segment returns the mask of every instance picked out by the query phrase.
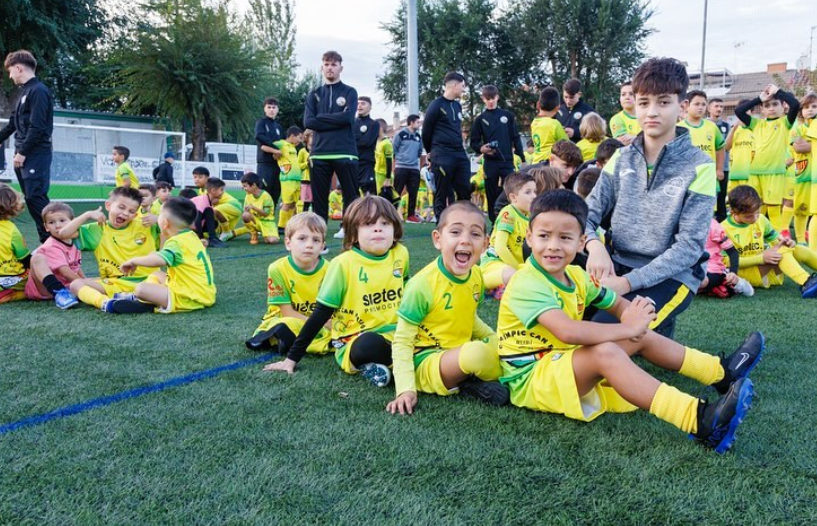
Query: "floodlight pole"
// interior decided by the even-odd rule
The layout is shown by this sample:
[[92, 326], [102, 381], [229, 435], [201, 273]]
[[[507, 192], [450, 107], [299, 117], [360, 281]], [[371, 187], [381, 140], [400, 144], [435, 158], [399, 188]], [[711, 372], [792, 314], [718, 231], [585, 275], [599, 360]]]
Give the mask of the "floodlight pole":
[[407, 5], [407, 81], [408, 109], [410, 114], [419, 114], [418, 70], [418, 51], [417, 28], [417, 0], [408, 0]]
[[702, 48], [701, 69], [701, 73], [699, 85], [700, 89], [704, 91], [705, 83], [705, 65], [706, 43], [707, 17], [708, 0], [704, 0], [704, 6], [703, 29]]

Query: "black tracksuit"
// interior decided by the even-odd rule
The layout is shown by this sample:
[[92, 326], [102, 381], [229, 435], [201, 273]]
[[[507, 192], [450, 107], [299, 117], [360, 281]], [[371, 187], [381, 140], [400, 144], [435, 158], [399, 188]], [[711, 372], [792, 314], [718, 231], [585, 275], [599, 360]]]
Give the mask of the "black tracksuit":
[[434, 213], [437, 220], [454, 193], [457, 200], [467, 200], [470, 196], [470, 162], [463, 146], [462, 133], [462, 108], [459, 102], [440, 96], [429, 105], [425, 113], [422, 138], [425, 149], [429, 152], [431, 167], [437, 190], [434, 195]]
[[364, 117], [358, 117], [355, 121], [354, 130], [358, 155], [358, 176], [357, 181], [360, 188], [363, 192], [373, 195], [377, 194], [374, 169], [375, 163], [375, 149], [378, 141], [380, 125], [368, 115]]
[[265, 116], [257, 121], [255, 127], [255, 138], [257, 145], [257, 172], [264, 183], [266, 190], [272, 198], [273, 202], [276, 206], [281, 194], [280, 173], [280, 168], [273, 154], [263, 151], [261, 146], [274, 147], [274, 142], [284, 139], [285, 132], [278, 122]]
[[578, 103], [573, 108], [568, 108], [566, 104], [562, 103], [556, 116], [556, 120], [560, 122], [564, 128], [570, 128], [575, 131], [571, 140], [575, 143], [581, 140], [580, 127], [581, 122], [588, 113], [595, 112], [594, 108], [580, 99]]

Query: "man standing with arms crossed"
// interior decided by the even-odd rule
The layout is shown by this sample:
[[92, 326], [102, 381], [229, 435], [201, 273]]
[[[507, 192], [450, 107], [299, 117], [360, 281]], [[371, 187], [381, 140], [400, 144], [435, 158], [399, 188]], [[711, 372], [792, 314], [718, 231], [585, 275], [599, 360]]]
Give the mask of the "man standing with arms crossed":
[[360, 96], [358, 100], [354, 132], [355, 136], [358, 155], [358, 185], [363, 194], [376, 195], [377, 191], [375, 180], [375, 150], [378, 140], [380, 127], [376, 120], [372, 119], [370, 115], [371, 107], [371, 98], [366, 96]]
[[[312, 162], [311, 181], [314, 211], [328, 223], [328, 200], [333, 173], [337, 174], [342, 189], [344, 210], [359, 196], [357, 181], [357, 150], [353, 128], [358, 101], [357, 91], [339, 80], [343, 68], [341, 55], [334, 51], [327, 51], [322, 57], [322, 73], [326, 83], [307, 94], [305, 104], [304, 127], [314, 131], [310, 158]], [[334, 237], [343, 238], [342, 228]]]
[[400, 195], [406, 187], [408, 195], [408, 216], [405, 222], [412, 223], [418, 223], [422, 222], [415, 214], [420, 178], [420, 160], [423, 150], [422, 141], [418, 132], [421, 124], [419, 115], [412, 114], [407, 117], [406, 127], [396, 133], [393, 140], [394, 162], [394, 189]]
[[429, 157], [436, 188], [434, 196], [434, 213], [437, 220], [447, 205], [447, 200], [453, 191], [457, 200], [468, 200], [470, 196], [470, 162], [463, 146], [462, 129], [462, 108], [458, 100], [464, 92], [466, 86], [465, 79], [460, 73], [450, 72], [444, 78], [444, 93], [428, 106], [424, 117], [422, 140]]
[[15, 139], [15, 154], [13, 158], [13, 166], [30, 214], [35, 222], [41, 243], [50, 237], [43, 226], [42, 211], [49, 203], [48, 192], [50, 185], [50, 173], [52, 157], [53, 109], [53, 98], [48, 88], [35, 77], [37, 61], [29, 51], [19, 50], [8, 54], [3, 64], [14, 84], [21, 87], [16, 107], [9, 119], [9, 123], [0, 131], [0, 144], [14, 133]]
[[265, 188], [272, 198], [274, 206], [276, 207], [281, 194], [280, 169], [277, 160], [281, 153], [278, 149], [274, 147], [274, 142], [285, 139], [283, 129], [275, 119], [279, 111], [279, 103], [274, 97], [267, 97], [264, 101], [264, 117], [258, 120], [255, 125], [255, 137], [257, 145], [257, 173], [262, 180]]
[[498, 107], [499, 93], [497, 88], [492, 85], [487, 85], [482, 88], [482, 99], [486, 108], [472, 123], [470, 145], [475, 152], [483, 154], [483, 166], [485, 177], [485, 190], [488, 206], [489, 217], [493, 225], [496, 219], [496, 212], [494, 206], [501, 190], [501, 183], [507, 175], [515, 171], [513, 159], [514, 153], [524, 159], [524, 151], [516, 125], [514, 115], [509, 111]]

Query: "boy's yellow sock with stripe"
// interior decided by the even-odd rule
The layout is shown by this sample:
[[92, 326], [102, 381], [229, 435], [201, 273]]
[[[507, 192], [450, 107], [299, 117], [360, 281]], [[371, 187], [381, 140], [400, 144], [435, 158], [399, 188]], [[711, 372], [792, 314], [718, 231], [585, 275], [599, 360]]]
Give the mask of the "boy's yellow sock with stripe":
[[682, 392], [676, 388], [664, 383], [662, 383], [657, 390], [650, 407], [649, 412], [658, 418], [674, 425], [684, 432], [691, 433], [697, 433], [697, 415], [699, 403], [699, 399]]
[[278, 228], [283, 229], [285, 228], [289, 220], [293, 217], [294, 213], [294, 209], [286, 210], [282, 208], [279, 213]]
[[250, 229], [246, 226], [242, 227], [240, 227], [233, 230], [234, 237], [238, 237], [242, 235], [250, 233]]
[[784, 230], [789, 231], [794, 214], [794, 208], [791, 206], [783, 206], [782, 209], [779, 221], [780, 229], [779, 227], [780, 232]]
[[809, 248], [812, 250], [817, 250], [817, 215], [812, 215], [808, 229], [809, 237]]
[[808, 266], [813, 270], [817, 270], [817, 252], [814, 251], [806, 247], [797, 245], [792, 250], [795, 260]]
[[806, 233], [808, 222], [808, 216], [800, 215], [794, 215], [794, 228], [796, 235], [796, 239], [798, 243], [806, 243]]
[[683, 362], [681, 367], [679, 373], [687, 377], [698, 381], [704, 385], [711, 385], [723, 379], [725, 374], [720, 358], [689, 347], [685, 347], [685, 353]]
[[781, 253], [782, 257], [778, 264], [778, 266], [785, 275], [801, 286], [808, 280], [810, 274], [804, 270], [794, 257], [793, 250], [786, 247], [782, 247], [777, 250]]
[[766, 212], [768, 216], [770, 222], [773, 228], [779, 232], [779, 231], [783, 229], [780, 225], [782, 212], [781, 211], [781, 205], [766, 205]]
[[78, 297], [82, 302], [93, 306], [101, 310], [103, 303], [109, 299], [106, 295], [101, 293], [90, 286], [83, 286], [78, 292]]

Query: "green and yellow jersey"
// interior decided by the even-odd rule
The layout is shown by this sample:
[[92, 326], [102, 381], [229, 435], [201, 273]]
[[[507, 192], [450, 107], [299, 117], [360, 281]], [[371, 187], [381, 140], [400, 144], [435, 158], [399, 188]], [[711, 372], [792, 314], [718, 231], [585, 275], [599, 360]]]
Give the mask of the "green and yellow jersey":
[[310, 182], [310, 171], [309, 156], [309, 152], [306, 148], [302, 148], [298, 153], [298, 164], [301, 171], [301, 182]]
[[641, 128], [635, 116], [629, 115], [624, 109], [610, 118], [610, 133], [614, 139], [626, 134], [634, 137], [641, 132]]
[[326, 259], [320, 258], [316, 267], [310, 272], [304, 271], [297, 266], [290, 255], [279, 259], [269, 265], [268, 270], [267, 290], [268, 294], [268, 309], [263, 319], [276, 318], [281, 316], [280, 305], [290, 305], [294, 310], [308, 318], [314, 310], [319, 289], [327, 270]]
[[158, 216], [161, 212], [162, 202], [157, 199], [151, 204], [150, 210], [149, 210], [151, 214]]
[[128, 162], [124, 160], [117, 168], [115, 172], [115, 186], [118, 187], [123, 186], [126, 179], [130, 181], [130, 188], [139, 189], [139, 182], [135, 173]]
[[184, 230], [167, 239], [162, 249], [158, 253], [164, 260], [167, 266], [167, 285], [176, 297], [182, 297], [202, 306], [210, 306], [214, 304], [216, 299], [216, 290], [211, 261], [201, 241], [192, 230]]
[[587, 139], [582, 139], [575, 144], [578, 146], [582, 154], [583, 161], [595, 159], [597, 149], [600, 143], [601, 142], [592, 142]]
[[677, 125], [688, 130], [692, 144], [708, 155], [713, 161], [716, 161], [716, 152], [724, 147], [725, 140], [720, 130], [715, 123], [707, 119], [703, 119], [697, 126], [692, 124], [685, 119]]
[[751, 116], [751, 122], [749, 126], [753, 133], [754, 141], [754, 153], [749, 172], [754, 175], [785, 175], [787, 170], [786, 163], [788, 156], [788, 150], [790, 131], [793, 126], [785, 115], [776, 119], [759, 119]]
[[409, 271], [409, 253], [404, 245], [398, 244], [380, 257], [365, 253], [356, 247], [343, 253], [330, 262], [317, 296], [317, 301], [335, 310], [332, 322], [332, 339], [338, 340], [348, 339], [366, 330], [381, 333], [393, 331], [396, 327], [397, 313], [403, 294], [403, 285]]
[[537, 163], [549, 160], [553, 144], [560, 140], [567, 140], [568, 137], [561, 123], [555, 119], [548, 117], [535, 117], [531, 124], [531, 134], [534, 145], [533, 163]]
[[78, 249], [86, 251], [93, 251], [98, 263], [100, 277], [104, 279], [109, 278], [119, 278], [130, 281], [138, 282], [143, 280], [156, 269], [145, 267], [137, 267], [134, 273], [124, 277], [120, 269], [121, 264], [130, 259], [148, 255], [157, 250], [156, 242], [158, 225], [144, 226], [139, 219], [134, 219], [127, 225], [119, 229], [115, 228], [108, 222], [101, 226], [97, 223], [91, 223], [83, 225], [79, 228], [76, 244]]
[[343, 198], [342, 193], [333, 191], [330, 192], [328, 200], [330, 213], [341, 213], [343, 209]]
[[514, 170], [518, 171], [520, 169], [523, 162], [522, 158], [518, 155], [514, 153], [513, 158]]
[[754, 224], [741, 224], [734, 222], [731, 216], [721, 223], [727, 235], [734, 245], [740, 256], [739, 264], [742, 268], [751, 256], [761, 256], [766, 249], [767, 245], [770, 245], [778, 239], [779, 233], [772, 227], [770, 221], [762, 214]]
[[301, 181], [301, 173], [296, 146], [285, 140], [279, 140], [273, 144], [281, 153], [277, 162], [280, 169], [280, 182], [291, 181]]
[[[800, 184], [807, 183], [811, 183], [812, 172], [811, 161], [813, 152], [801, 153], [797, 153], [792, 146], [790, 152], [794, 160], [793, 166], [796, 179], [796, 183]], [[807, 134], [810, 122], [805, 122], [799, 121], [793, 127], [790, 133], [790, 141], [792, 144], [799, 139], [809, 140]]]
[[252, 216], [257, 220], [268, 221], [274, 221], [274, 210], [275, 206], [269, 193], [265, 191], [261, 191], [257, 197], [249, 193], [246, 194], [244, 202], [244, 207], [251, 206], [263, 210], [263, 213], [253, 209], [251, 211]]
[[749, 179], [751, 162], [754, 152], [754, 138], [752, 130], [742, 125], [740, 125], [735, 128], [732, 139], [732, 147], [730, 151], [729, 162], [729, 177], [730, 181], [744, 181]]
[[481, 264], [482, 265], [501, 259], [497, 249], [497, 242], [498, 232], [501, 231], [508, 234], [508, 239], [506, 247], [514, 259], [514, 262], [502, 260], [505, 263], [516, 268], [520, 266], [523, 262], [523, 245], [529, 222], [529, 218], [512, 205], [507, 205], [500, 212], [491, 235], [489, 249], [482, 255]]
[[375, 165], [374, 170], [376, 174], [381, 174], [385, 175], [387, 172], [387, 159], [393, 159], [394, 154], [393, 151], [393, 146], [391, 140], [387, 137], [383, 137], [378, 142], [375, 149]]
[[30, 252], [22, 235], [19, 230], [13, 222], [9, 220], [0, 220], [0, 276], [17, 276], [23, 274], [26, 269], [21, 260], [28, 256]]

